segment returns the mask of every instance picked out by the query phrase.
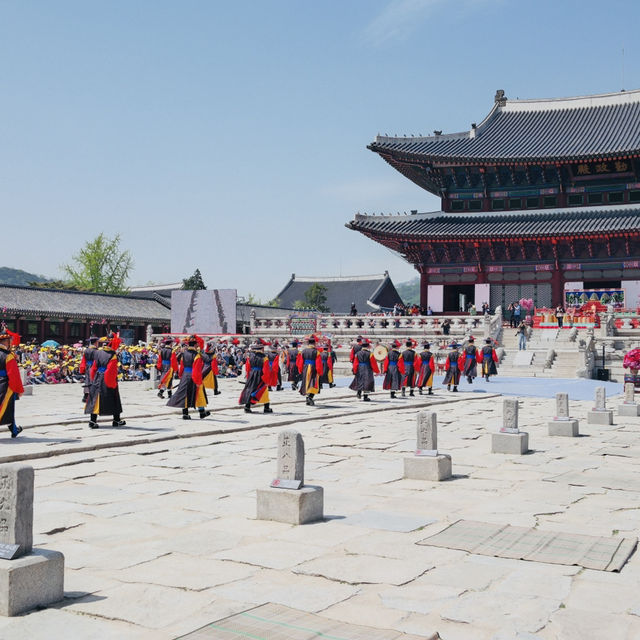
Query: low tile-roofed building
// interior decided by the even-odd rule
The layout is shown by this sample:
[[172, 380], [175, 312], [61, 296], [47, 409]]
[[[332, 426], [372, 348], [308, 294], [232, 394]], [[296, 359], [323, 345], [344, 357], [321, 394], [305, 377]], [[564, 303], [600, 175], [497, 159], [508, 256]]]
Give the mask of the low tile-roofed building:
[[33, 287], [19, 287], [0, 285], [0, 309], [2, 309], [2, 318], [10, 328], [17, 331], [26, 339], [34, 338], [40, 340], [51, 338], [66, 342], [72, 340], [85, 338], [93, 331], [105, 332], [109, 328], [133, 329], [137, 339], [143, 339], [148, 324], [161, 329], [170, 324], [170, 309], [165, 303], [153, 298], [128, 295], [123, 296]]
[[387, 272], [380, 275], [353, 276], [349, 277], [303, 277], [293, 274], [290, 280], [280, 293], [276, 296], [282, 307], [293, 307], [297, 301], [305, 302], [305, 292], [314, 284], [320, 284], [326, 288], [326, 305], [332, 313], [349, 313], [353, 302], [360, 314], [376, 310], [381, 307], [390, 308], [402, 301]]

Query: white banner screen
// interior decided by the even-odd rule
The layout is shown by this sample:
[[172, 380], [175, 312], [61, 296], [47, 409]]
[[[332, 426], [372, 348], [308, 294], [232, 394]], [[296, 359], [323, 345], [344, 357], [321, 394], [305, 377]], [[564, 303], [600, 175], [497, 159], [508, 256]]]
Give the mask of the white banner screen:
[[172, 291], [171, 302], [171, 333], [225, 334], [236, 332], [236, 289], [210, 289], [208, 290], [184, 290]]

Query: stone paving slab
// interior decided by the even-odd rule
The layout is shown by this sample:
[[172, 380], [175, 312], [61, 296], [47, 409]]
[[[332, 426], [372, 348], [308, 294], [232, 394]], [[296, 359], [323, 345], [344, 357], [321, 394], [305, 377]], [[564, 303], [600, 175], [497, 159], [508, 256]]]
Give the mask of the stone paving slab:
[[459, 520], [440, 532], [417, 543], [423, 545], [441, 546], [468, 551], [478, 554], [556, 564], [577, 565], [587, 568], [605, 571], [620, 571], [637, 546], [637, 538], [604, 538], [573, 533], [545, 531], [538, 529], [473, 521]]
[[369, 528], [400, 532], [410, 532], [436, 522], [436, 520], [428, 518], [388, 512], [374, 511], [365, 511], [344, 517], [337, 521], [342, 524], [352, 525]]
[[[371, 640], [424, 640], [425, 636], [411, 636], [393, 631], [338, 623], [322, 617], [275, 604], [267, 604], [212, 623], [192, 633], [182, 637], [182, 640], [239, 640], [243, 638], [251, 638], [255, 640], [307, 640], [318, 637], [334, 640], [357, 640], [364, 638]], [[432, 633], [431, 637], [435, 640], [438, 635]]]
[[[520, 399], [520, 427], [530, 432], [533, 454], [507, 460], [489, 453], [490, 434], [501, 422], [502, 402], [481, 392], [450, 394], [436, 389], [440, 448], [452, 454], [457, 476], [447, 484], [402, 480], [402, 457], [414, 448], [416, 412], [426, 406], [419, 397], [396, 403], [380, 392], [368, 412], [344, 389], [332, 390], [317, 401], [335, 408], [306, 407], [300, 395], [289, 391], [274, 394], [278, 414], [246, 416], [233, 405], [241, 385], [235, 383], [213, 399], [215, 419], [180, 421], [179, 412], [169, 414], [153, 392], [122, 384], [125, 404], [142, 417], [132, 420], [130, 433], [105, 428], [99, 437], [81, 423], [62, 423], [79, 400], [75, 386], [39, 389], [17, 409], [33, 408], [35, 420], [51, 424], [32, 427], [15, 440], [5, 439], [2, 454], [48, 455], [31, 461], [36, 470], [34, 545], [64, 552], [67, 565], [66, 599], [58, 606], [0, 622], [0, 638], [42, 637], [35, 629], [67, 630], [76, 637], [117, 637], [147, 640], [170, 640], [238, 612], [272, 601], [335, 621], [427, 637], [438, 631], [443, 640], [586, 639], [593, 628], [603, 637], [640, 638], [638, 608], [632, 594], [640, 591], [640, 557], [634, 553], [619, 574], [494, 557], [414, 543], [461, 519], [607, 537], [638, 537], [640, 510], [631, 490], [639, 466], [634, 456], [612, 455], [636, 446], [640, 439], [640, 419], [621, 420], [611, 431], [590, 426], [587, 435], [565, 444], [547, 435], [547, 423], [556, 407], [550, 388], [537, 398], [538, 381], [519, 379], [520, 388], [532, 395]], [[276, 443], [281, 419], [301, 432], [305, 441], [307, 482], [324, 486], [326, 521], [301, 527], [255, 520], [255, 489], [269, 485], [276, 468]], [[415, 531], [397, 531], [341, 522], [365, 511], [438, 521]], [[572, 414], [583, 422], [593, 403], [591, 389], [586, 400], [571, 399]], [[293, 551], [287, 562], [278, 547]], [[217, 422], [224, 433], [208, 433]], [[71, 450], [76, 441], [87, 451]], [[233, 580], [212, 587], [218, 578]]]

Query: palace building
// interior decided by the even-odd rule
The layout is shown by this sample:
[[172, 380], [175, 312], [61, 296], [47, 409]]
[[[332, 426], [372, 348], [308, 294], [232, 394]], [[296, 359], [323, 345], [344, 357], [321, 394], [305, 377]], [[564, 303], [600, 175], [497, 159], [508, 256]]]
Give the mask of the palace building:
[[444, 312], [457, 311], [470, 302], [504, 305], [522, 298], [532, 298], [538, 307], [566, 304], [571, 291], [576, 299], [597, 290], [617, 291], [618, 300], [631, 309], [640, 306], [640, 90], [606, 94], [545, 100], [510, 100], [499, 90], [492, 109], [483, 121], [460, 133], [444, 134], [440, 131], [426, 137], [378, 137], [367, 147], [416, 184], [441, 198], [441, 211], [404, 215], [358, 215], [345, 226], [360, 232], [404, 257], [420, 274], [421, 306]]

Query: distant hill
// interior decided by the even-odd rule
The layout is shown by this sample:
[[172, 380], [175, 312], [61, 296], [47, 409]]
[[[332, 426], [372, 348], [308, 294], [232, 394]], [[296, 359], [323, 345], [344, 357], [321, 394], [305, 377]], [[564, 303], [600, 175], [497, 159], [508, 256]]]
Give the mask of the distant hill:
[[418, 276], [412, 280], [395, 285], [397, 291], [405, 304], [420, 304], [420, 288], [419, 286], [420, 280]]
[[51, 280], [43, 276], [27, 272], [23, 270], [6, 267], [0, 267], [0, 284], [4, 284], [18, 286], [25, 286], [32, 282], [47, 282]]

